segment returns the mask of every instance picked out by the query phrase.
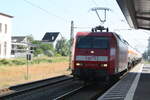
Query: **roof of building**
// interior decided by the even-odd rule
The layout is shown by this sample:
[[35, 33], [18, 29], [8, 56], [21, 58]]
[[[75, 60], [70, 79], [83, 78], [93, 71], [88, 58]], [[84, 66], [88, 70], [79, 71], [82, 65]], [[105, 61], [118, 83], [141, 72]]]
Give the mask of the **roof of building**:
[[12, 36], [12, 41], [15, 42], [21, 42], [26, 38], [28, 37], [25, 36]]
[[137, 29], [145, 29], [150, 30], [150, 0], [117, 0], [118, 3], [124, 15], [130, 26], [131, 27]]
[[13, 16], [3, 13], [0, 12], [0, 15], [5, 16], [11, 18], [13, 18]]
[[43, 42], [54, 42], [59, 34], [61, 32], [46, 32], [43, 38], [42, 39]]

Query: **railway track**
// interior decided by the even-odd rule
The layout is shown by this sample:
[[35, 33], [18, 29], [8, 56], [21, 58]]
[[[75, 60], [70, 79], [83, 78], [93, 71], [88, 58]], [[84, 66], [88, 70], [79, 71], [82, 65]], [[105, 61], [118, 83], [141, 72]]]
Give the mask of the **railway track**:
[[[97, 86], [92, 84], [84, 85], [82, 81], [81, 84], [75, 81], [74, 81], [72, 76], [58, 76], [60, 77], [49, 78], [51, 79], [42, 80], [25, 84], [17, 85], [18, 86], [13, 86], [9, 88], [7, 88], [0, 90], [0, 100], [20, 100], [22, 97], [22, 100], [38, 100], [37, 97], [40, 100], [44, 98], [44, 100], [74, 100], [78, 99], [80, 100], [84, 99], [89, 100], [94, 100], [98, 97], [103, 93], [105, 92], [108, 87], [106, 87], [103, 85], [100, 86], [99, 83]], [[45, 89], [47, 89], [51, 90], [45, 97], [42, 95], [45, 95], [46, 91], [44, 94]], [[30, 98], [30, 96], [33, 96], [33, 97], [34, 98]], [[39, 93], [42, 92], [44, 93], [42, 94]], [[37, 92], [32, 92], [32, 91], [36, 91]], [[41, 95], [40, 97], [39, 94]], [[125, 76], [124, 74], [123, 76]], [[32, 95], [36, 95], [34, 96]], [[27, 95], [27, 99], [26, 97]], [[23, 98], [24, 97], [26, 98]]]
[[85, 86], [81, 86], [71, 91], [67, 92], [66, 93], [55, 98], [52, 100], [63, 100], [69, 96], [79, 92], [84, 88], [85, 88]]
[[105, 85], [104, 83], [100, 84], [94, 84], [84, 85], [77, 88], [71, 91], [66, 92], [66, 93], [55, 98], [52, 100], [95, 100], [112, 86], [118, 81], [125, 77], [130, 70], [127, 71], [123, 73], [122, 74], [118, 79], [118, 80], [114, 82], [108, 86], [103, 86]]
[[[49, 100], [77, 100], [75, 99], [84, 100], [82, 99], [90, 100], [94, 100], [107, 90], [107, 89], [113, 85], [113, 84], [109, 86], [105, 87], [107, 86], [97, 84], [97, 85], [90, 84], [84, 85], [82, 81], [75, 81], [72, 76], [67, 76], [63, 75], [61, 76], [60, 76], [48, 79], [32, 82], [15, 86], [9, 87], [10, 88], [1, 89], [0, 92], [0, 100], [20, 100], [42, 100], [40, 99]], [[126, 74], [128, 72], [126, 72], [119, 78], [123, 78]]]
[[87, 84], [89, 85], [84, 85], [76, 88], [63, 94], [64, 95], [61, 95], [51, 100], [96, 100], [96, 98], [97, 98], [102, 94], [105, 92], [108, 87], [105, 87], [104, 84], [99, 85], [101, 84]]
[[0, 100], [3, 99], [1, 100], [13, 97], [19, 95], [32, 91], [40, 88], [44, 88], [44, 87], [56, 84], [64, 81], [71, 80], [74, 78], [71, 76], [67, 76], [63, 75], [61, 76], [60, 76], [52, 78], [41, 80], [37, 81], [24, 84], [18, 85], [3, 89], [0, 90]]
[[[70, 76], [59, 76], [54, 78], [43, 80], [38, 81], [29, 83], [27, 84], [23, 84], [15, 86], [13, 86], [9, 88], [7, 88], [0, 90], [1, 92], [0, 96], [0, 100], [34, 100], [42, 100], [40, 99], [49, 100], [72, 100], [71, 97], [76, 98], [76, 94], [78, 99], [81, 100], [79, 97], [86, 93], [86, 92], [92, 94], [93, 92], [94, 91], [88, 92], [93, 88], [91, 84], [84, 85], [83, 82], [72, 80], [74, 79]], [[46, 89], [50, 90], [51, 91], [47, 94], [43, 91], [47, 91], [44, 89]], [[95, 95], [94, 96], [88, 95], [91, 98], [93, 98]], [[45, 96], [44, 96], [45, 94], [47, 95]], [[99, 88], [100, 89], [103, 87]], [[41, 96], [38, 95], [40, 94]], [[77, 99], [73, 99], [75, 100]], [[41, 94], [42, 93], [44, 94]]]

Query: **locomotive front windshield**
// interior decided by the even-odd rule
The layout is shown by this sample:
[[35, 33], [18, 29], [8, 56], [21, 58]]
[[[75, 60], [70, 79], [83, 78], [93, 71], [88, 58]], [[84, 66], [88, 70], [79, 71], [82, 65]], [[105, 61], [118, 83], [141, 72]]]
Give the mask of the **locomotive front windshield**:
[[99, 49], [107, 49], [109, 46], [109, 41], [108, 37], [100, 37], [90, 36], [92, 37], [86, 36], [80, 36], [82, 37], [78, 37], [77, 42], [77, 46], [76, 44], [77, 48], [84, 48]]

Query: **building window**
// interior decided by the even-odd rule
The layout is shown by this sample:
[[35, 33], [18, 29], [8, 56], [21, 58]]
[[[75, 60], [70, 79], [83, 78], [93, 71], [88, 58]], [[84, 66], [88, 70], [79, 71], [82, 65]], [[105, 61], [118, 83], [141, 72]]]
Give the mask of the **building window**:
[[2, 23], [0, 23], [0, 32], [2, 32]]
[[7, 42], [4, 42], [4, 54], [6, 57], [7, 53]]
[[5, 24], [5, 33], [7, 33], [7, 24]]

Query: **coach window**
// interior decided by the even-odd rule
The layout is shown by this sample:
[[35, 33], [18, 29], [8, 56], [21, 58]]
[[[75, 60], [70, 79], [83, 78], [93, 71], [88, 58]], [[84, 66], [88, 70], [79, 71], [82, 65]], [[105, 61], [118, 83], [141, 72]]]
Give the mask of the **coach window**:
[[2, 31], [2, 23], [0, 23], [0, 34]]
[[7, 24], [5, 24], [5, 33], [7, 33]]

